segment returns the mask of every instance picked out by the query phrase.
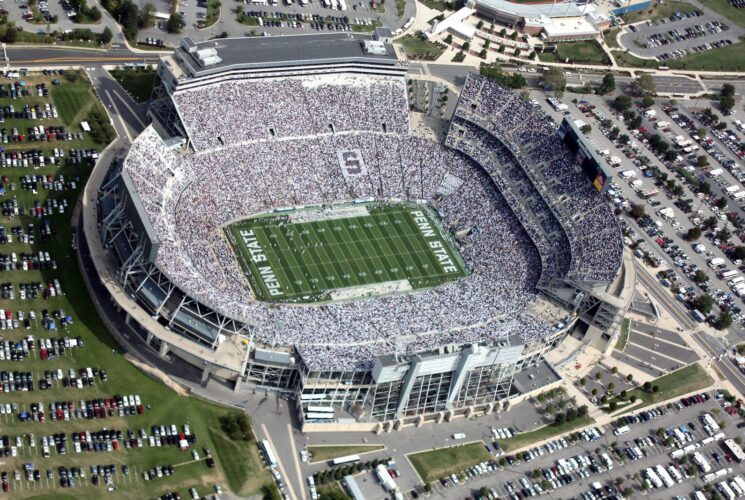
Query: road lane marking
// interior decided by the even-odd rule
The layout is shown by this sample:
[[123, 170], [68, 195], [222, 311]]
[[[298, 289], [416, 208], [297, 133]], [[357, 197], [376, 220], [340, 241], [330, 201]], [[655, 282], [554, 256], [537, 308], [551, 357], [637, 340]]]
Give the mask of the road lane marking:
[[291, 446], [293, 458], [293, 462], [297, 477], [299, 481], [301, 495], [303, 500], [306, 500], [307, 498], [301, 470], [301, 465], [298, 460], [298, 454], [292, 434], [292, 427], [288, 422], [287, 429], [289, 437], [289, 441]]

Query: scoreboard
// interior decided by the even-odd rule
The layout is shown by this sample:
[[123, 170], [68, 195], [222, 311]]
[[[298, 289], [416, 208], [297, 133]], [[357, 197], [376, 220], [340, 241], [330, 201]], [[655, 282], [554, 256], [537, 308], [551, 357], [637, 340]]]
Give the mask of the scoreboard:
[[574, 156], [577, 163], [595, 188], [600, 192], [605, 192], [610, 185], [612, 177], [612, 171], [607, 170], [604, 166], [603, 161], [585, 142], [584, 136], [576, 125], [565, 117], [559, 129], [559, 133], [567, 147]]

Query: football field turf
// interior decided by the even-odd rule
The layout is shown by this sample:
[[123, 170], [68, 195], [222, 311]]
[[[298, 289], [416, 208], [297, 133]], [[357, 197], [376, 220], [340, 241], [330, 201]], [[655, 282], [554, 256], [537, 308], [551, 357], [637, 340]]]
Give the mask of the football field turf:
[[350, 207], [354, 216], [347, 213], [342, 219], [332, 210], [319, 217], [300, 217], [294, 222], [292, 214], [275, 214], [242, 220], [225, 227], [242, 269], [259, 300], [289, 302], [310, 302], [357, 298], [432, 287], [467, 276], [468, 272], [461, 257], [452, 245], [431, 209], [416, 205], [400, 204], [382, 206]]

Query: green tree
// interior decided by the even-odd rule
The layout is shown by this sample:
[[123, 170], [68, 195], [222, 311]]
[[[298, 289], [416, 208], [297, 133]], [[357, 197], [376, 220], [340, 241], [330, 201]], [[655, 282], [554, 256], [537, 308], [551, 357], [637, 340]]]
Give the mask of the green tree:
[[618, 405], [617, 401], [613, 400], [609, 402], [609, 409], [612, 413], [613, 412], [618, 409]]
[[645, 95], [642, 100], [641, 103], [643, 108], [649, 108], [654, 105], [654, 100], [651, 96]]
[[110, 43], [113, 37], [113, 34], [111, 30], [108, 26], [106, 26], [100, 36], [100, 41], [102, 44], [106, 44]]
[[718, 231], [716, 235], [719, 240], [723, 242], [728, 242], [730, 239], [732, 235], [728, 228], [724, 227]]
[[714, 306], [714, 299], [710, 295], [706, 294], [702, 294], [696, 298], [693, 302], [694, 307], [704, 314], [709, 314]]
[[7, 23], [5, 32], [2, 38], [2, 41], [7, 44], [12, 44], [16, 42], [17, 38], [17, 32], [18, 34], [17, 28], [14, 22], [9, 22], [11, 23]]
[[710, 230], [716, 227], [717, 223], [717, 218], [714, 216], [710, 216], [704, 220], [702, 226], [703, 224], [704, 229], [709, 230]]
[[448, 34], [448, 35], [445, 39], [445, 43], [449, 44], [448, 45], [452, 44], [453, 40], [453, 38], [452, 34]]
[[638, 399], [636, 395], [631, 395], [629, 399], [630, 403], [635, 403], [637, 399]]
[[543, 84], [545, 90], [549, 90], [560, 93], [563, 92], [566, 87], [566, 79], [563, 72], [561, 68], [555, 67], [551, 67], [548, 72], [545, 73], [543, 77]]
[[599, 381], [602, 380], [603, 376], [603, 375], [602, 371], [598, 371], [594, 376], [595, 380]]
[[170, 16], [166, 24], [167, 32], [173, 34], [178, 34], [182, 31], [186, 24], [183, 17], [177, 13], [170, 14]]
[[730, 96], [722, 96], [719, 101], [720, 107], [724, 115], [729, 115], [735, 105], [735, 101], [734, 97]]
[[140, 29], [145, 29], [153, 27], [155, 23], [155, 18], [156, 8], [154, 4], [148, 1], [142, 8], [139, 14], [139, 20], [138, 25]]
[[632, 104], [632, 98], [627, 95], [620, 95], [615, 98], [614, 102], [614, 106], [617, 110], [622, 112], [630, 109]]
[[734, 96], [735, 94], [735, 88], [732, 84], [726, 83], [722, 85], [722, 87], [720, 93], [721, 96]]
[[579, 384], [584, 387], [585, 385], [586, 387], [586, 379], [587, 378], [583, 377], [579, 379]]
[[467, 41], [463, 43], [462, 48], [462, 49], [464, 52], [468, 52], [470, 49], [470, 43], [471, 42]]
[[709, 165], [709, 161], [706, 155], [701, 155], [697, 157], [697, 166], [700, 167], [705, 167]]
[[632, 81], [631, 88], [632, 94], [640, 96], [653, 94], [657, 91], [653, 79], [650, 73], [643, 73], [636, 79]]
[[616, 84], [614, 75], [611, 73], [606, 73], [604, 76], [602, 81], [599, 87], [599, 93], [604, 94], [608, 94], [614, 92], [616, 89]]
[[644, 216], [645, 214], [645, 209], [644, 205], [638, 204], [632, 206], [631, 212], [631, 216], [636, 219], [638, 219]]
[[633, 374], [629, 374], [626, 376], [626, 380], [629, 382], [632, 382], [633, 380]]
[[717, 318], [714, 324], [715, 328], [719, 330], [723, 330], [727, 328], [731, 325], [733, 321], [733, 317], [731, 311], [723, 311]]
[[647, 381], [648, 382], [644, 382], [643, 387], [644, 391], [648, 392], [650, 391], [652, 386], [651, 382]]
[[698, 227], [694, 226], [689, 229], [686, 234], [685, 238], [690, 241], [694, 241], [700, 238], [702, 233], [701, 229]]
[[591, 132], [592, 128], [590, 124], [585, 124], [580, 128], [581, 132], [585, 134], [589, 134]]
[[708, 281], [710, 279], [707, 273], [702, 270], [698, 269], [694, 275], [693, 280], [697, 283], [704, 283]]

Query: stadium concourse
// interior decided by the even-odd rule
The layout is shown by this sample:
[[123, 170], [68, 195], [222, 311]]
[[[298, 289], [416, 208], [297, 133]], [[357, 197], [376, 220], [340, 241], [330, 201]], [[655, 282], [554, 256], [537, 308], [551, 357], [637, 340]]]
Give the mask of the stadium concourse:
[[[303, 59], [306, 37], [284, 37], [280, 42], [237, 39], [195, 44], [187, 40], [159, 68], [172, 112], [164, 112], [133, 143], [124, 161], [111, 169], [99, 197], [99, 237], [119, 270], [119, 285], [158, 323], [132, 326], [153, 346], [199, 367], [198, 351], [162, 347], [174, 333], [213, 350], [228, 338], [241, 337], [250, 348], [244, 373], [204, 364], [211, 375], [295, 392], [301, 416], [307, 413], [304, 403], [319, 402], [335, 410], [323, 417], [324, 424], [337, 421], [377, 422], [500, 403], [510, 397], [514, 373], [539, 361], [577, 323], [577, 307], [593, 287], [606, 286], [615, 279], [622, 262], [621, 233], [603, 196], [581, 175], [558, 136], [555, 123], [513, 93], [473, 74], [467, 81], [445, 145], [411, 134], [404, 71], [389, 43], [375, 36], [319, 35]], [[471, 274], [465, 278], [407, 293], [313, 304], [259, 301], [237, 259], [224, 227], [257, 214], [317, 208], [324, 211], [361, 202], [378, 204], [425, 203], [437, 213]], [[262, 49], [277, 42], [273, 57], [262, 60]], [[265, 262], [264, 249], [252, 239], [253, 251]], [[235, 60], [238, 46], [255, 57]], [[272, 287], [282, 294], [282, 282], [273, 280]]]

